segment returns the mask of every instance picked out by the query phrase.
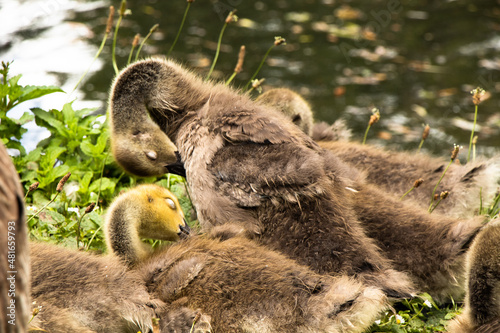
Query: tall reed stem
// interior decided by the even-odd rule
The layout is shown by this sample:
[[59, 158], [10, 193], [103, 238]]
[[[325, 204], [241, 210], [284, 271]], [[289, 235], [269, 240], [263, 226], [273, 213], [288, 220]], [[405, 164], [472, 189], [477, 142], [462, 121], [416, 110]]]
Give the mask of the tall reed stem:
[[170, 48], [167, 53], [166, 57], [168, 57], [174, 48], [178, 40], [184, 25], [186, 18], [192, 2], [194, 2], [188, 0], [187, 3], [188, 3], [184, 13], [184, 15], [179, 28], [176, 36]]
[[141, 51], [143, 46], [146, 41], [157, 28], [158, 28], [159, 24], [155, 24], [150, 30], [146, 36], [141, 43], [136, 53], [135, 60], [136, 62], [138, 59], [138, 57]]
[[217, 62], [220, 51], [221, 44], [223, 35], [226, 28], [229, 23], [233, 21], [234, 14], [236, 10], [232, 10], [234, 11], [231, 11], [226, 19], [224, 24], [219, 35], [217, 47], [216, 49], [216, 53], [210, 69], [204, 81], [208, 81], [214, 69]]
[[116, 44], [119, 27], [121, 23], [122, 19], [125, 15], [126, 11], [126, 0], [122, 0], [120, 7], [119, 16], [114, 32], [112, 48], [112, 61], [113, 67], [115, 71], [115, 74], [118, 74], [119, 70], [116, 61]]
[[68, 99], [72, 94], [77, 88], [81, 82], [88, 73], [93, 64], [97, 59], [100, 55], [107, 40], [112, 28], [113, 18], [115, 10], [113, 6], [109, 6], [109, 13], [105, 33], [102, 40], [99, 48], [97, 52], [92, 61], [88, 67], [78, 81], [71, 92], [68, 96]]

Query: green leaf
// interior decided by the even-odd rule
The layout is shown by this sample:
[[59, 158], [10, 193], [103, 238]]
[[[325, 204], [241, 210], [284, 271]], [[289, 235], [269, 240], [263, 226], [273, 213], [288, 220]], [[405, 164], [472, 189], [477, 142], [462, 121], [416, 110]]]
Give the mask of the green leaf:
[[90, 182], [91, 181], [93, 176], [93, 172], [86, 172], [82, 178], [80, 180], [80, 189], [85, 189], [83, 190], [88, 191], [89, 186]]
[[51, 129], [56, 129], [61, 135], [65, 136], [66, 132], [67, 132], [63, 123], [55, 118], [51, 113], [43, 110], [39, 108], [32, 108], [31, 111], [35, 114], [35, 118], [37, 125], [42, 126], [48, 129], [52, 132], [54, 131]]
[[106, 177], [102, 178], [98, 179], [93, 182], [92, 183], [89, 188], [89, 191], [97, 193], [99, 191], [99, 187], [101, 188], [101, 192], [108, 190], [113, 193], [116, 185], [116, 180], [112, 180]]
[[50, 217], [55, 223], [61, 223], [65, 222], [65, 216], [55, 211], [48, 209], [45, 210], [46, 215]]
[[67, 123], [71, 122], [75, 117], [75, 112], [72, 107], [72, 102], [64, 104], [62, 111], [64, 121]]
[[18, 100], [20, 104], [21, 103], [25, 101], [33, 99], [49, 94], [56, 92], [64, 92], [62, 89], [56, 86], [35, 86], [29, 85], [22, 88], [22, 95], [21, 95]]
[[7, 141], [6, 147], [11, 149], [15, 149], [19, 150], [19, 151], [21, 155], [22, 156], [26, 154], [25, 148], [23, 147], [21, 143], [17, 141], [12, 140], [8, 142]]
[[33, 113], [29, 112], [24, 112], [22, 116], [18, 119], [12, 119], [15, 123], [19, 125], [23, 125], [34, 120], [35, 117]]
[[86, 141], [81, 142], [80, 147], [83, 153], [91, 157], [96, 157], [100, 153], [97, 147], [92, 144], [89, 139], [84, 140]]

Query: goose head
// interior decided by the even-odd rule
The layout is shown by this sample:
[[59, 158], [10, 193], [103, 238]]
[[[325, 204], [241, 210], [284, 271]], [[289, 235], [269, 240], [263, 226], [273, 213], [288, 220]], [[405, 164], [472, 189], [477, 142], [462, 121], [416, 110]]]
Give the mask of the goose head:
[[313, 127], [313, 113], [309, 105], [298, 93], [286, 88], [275, 88], [269, 90], [258, 97], [256, 101], [260, 102], [268, 106], [270, 106], [280, 111], [305, 133], [311, 136]]
[[121, 195], [114, 200], [107, 212], [105, 227], [106, 240], [109, 251], [119, 257], [129, 265], [133, 265], [150, 254], [153, 250], [140, 239], [147, 238], [161, 240], [176, 241], [181, 237], [189, 234], [190, 230], [178, 200], [169, 190], [156, 185], [149, 184], [138, 186]]

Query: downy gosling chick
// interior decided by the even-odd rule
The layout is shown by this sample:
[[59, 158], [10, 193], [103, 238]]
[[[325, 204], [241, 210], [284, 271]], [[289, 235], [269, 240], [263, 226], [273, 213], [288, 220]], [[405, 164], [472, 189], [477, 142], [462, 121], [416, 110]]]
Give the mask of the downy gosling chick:
[[114, 82], [110, 98], [110, 109], [114, 120], [111, 126], [134, 127], [130, 120], [149, 118], [156, 122], [178, 149], [201, 225], [206, 231], [219, 224], [239, 223], [260, 242], [310, 267], [317, 272], [335, 275], [342, 273], [357, 277], [368, 284], [381, 287], [389, 296], [408, 297], [415, 291], [407, 275], [393, 269], [389, 260], [384, 257], [375, 242], [365, 234], [352, 209], [352, 193], [342, 181], [350, 169], [331, 154], [326, 153], [278, 111], [260, 104], [222, 84], [216, 85], [202, 80], [174, 62], [152, 59], [135, 63], [123, 70]]
[[[160, 332], [177, 332], [190, 333], [198, 312], [179, 305], [166, 304], [160, 300], [150, 296], [139, 273], [132, 271], [116, 257], [108, 256], [98, 256], [49, 244], [31, 243], [32, 276], [31, 293], [36, 307], [41, 307], [39, 312], [30, 323], [29, 332], [49, 332], [53, 333], [78, 332], [94, 333], [99, 332], [153, 332], [153, 318], [159, 318]], [[194, 333], [209, 332], [200, 321], [194, 324]]]
[[[410, 274], [418, 289], [430, 293], [436, 301], [444, 301], [450, 298], [460, 299], [464, 292], [464, 268], [465, 252], [476, 234], [482, 226], [484, 218], [479, 217], [468, 220], [461, 220], [439, 215], [435, 213], [431, 215], [425, 210], [414, 205], [407, 201], [401, 201], [376, 182], [372, 185], [370, 176], [365, 180], [362, 167], [352, 188], [356, 191], [353, 195], [353, 207], [361, 222], [368, 236], [372, 237], [381, 248], [386, 256], [393, 261], [395, 268]], [[309, 120], [311, 124], [296, 123], [305, 133], [312, 124], [312, 111], [306, 102], [298, 102], [304, 99], [298, 94], [286, 88], [270, 89], [259, 97], [259, 101], [277, 109], [292, 119], [297, 115], [302, 120]], [[343, 142], [327, 143], [337, 145], [339, 149], [330, 149], [336, 156], [340, 150], [348, 152], [350, 146], [359, 147], [352, 153], [364, 149], [362, 145]], [[372, 147], [367, 150], [373, 155], [378, 154], [376, 148]], [[401, 157], [403, 153], [389, 153]], [[393, 179], [384, 180], [389, 184]], [[351, 166], [354, 170], [359, 166]], [[379, 179], [385, 175], [379, 175]]]
[[496, 220], [491, 222], [488, 226], [484, 228], [474, 241], [468, 253], [467, 270], [467, 292], [465, 300], [465, 307], [462, 313], [451, 322], [448, 328], [448, 333], [495, 333], [500, 332], [500, 246], [499, 242], [500, 238], [500, 221]]
[[105, 233], [109, 252], [115, 255], [118, 253], [123, 262], [130, 266], [142, 260], [152, 252], [152, 248], [140, 240], [144, 238], [172, 241], [178, 240], [181, 234], [189, 234], [190, 229], [185, 220], [177, 198], [169, 191], [158, 186], [145, 185], [135, 187], [133, 191], [129, 191], [121, 195], [120, 200], [116, 200], [109, 206], [105, 227]]
[[[128, 225], [121, 225], [125, 230], [112, 229], [113, 234], [127, 234], [126, 238], [112, 239], [115, 246], [109, 249], [112, 253], [134, 246], [136, 251], [132, 254], [124, 250], [120, 258], [113, 255], [105, 256], [98, 256], [53, 245], [38, 243], [31, 243], [32, 273], [32, 297], [42, 309], [31, 323], [31, 331], [66, 332], [143, 332], [150, 332], [152, 328], [152, 318], [156, 317], [160, 319], [160, 332], [190, 332], [197, 312], [178, 305], [167, 304], [150, 296], [143, 282], [140, 272], [132, 271], [125, 265], [140, 259], [148, 253], [146, 246], [141, 244], [140, 237], [148, 237], [153, 235], [161, 235], [160, 239], [176, 240], [178, 232], [187, 231], [182, 215], [177, 219], [175, 214], [170, 216], [162, 212], [140, 210], [154, 198], [158, 199], [157, 195], [144, 190], [142, 197], [136, 196], [129, 201], [126, 194], [122, 204], [129, 207], [111, 207], [114, 216], [119, 217], [126, 214], [132, 219], [144, 216], [149, 222], [147, 232], [134, 234], [135, 229]], [[195, 323], [193, 332], [210, 332], [206, 327], [207, 319], [205, 315], [203, 320]], [[178, 206], [175, 197], [161, 197], [163, 203], [169, 207]], [[170, 223], [166, 229], [163, 225], [165, 216]], [[140, 198], [145, 202], [132, 201]]]
[[[143, 253], [143, 246], [139, 244], [139, 234], [159, 239], [168, 239], [182, 232], [178, 222], [184, 220], [180, 206], [169, 191], [155, 185], [141, 185], [116, 198], [108, 212], [106, 228], [108, 247], [142, 277], [151, 294], [169, 304], [181, 304], [193, 309], [200, 309], [211, 317], [213, 332], [364, 332], [383, 310], [387, 308], [387, 299], [380, 289], [367, 287], [347, 276], [332, 277], [319, 275], [276, 252], [271, 251], [240, 235], [246, 231], [240, 226], [228, 224], [212, 230], [210, 235], [194, 236], [157, 250], [145, 259], [135, 252]], [[170, 205], [170, 198], [176, 207]], [[163, 222], [163, 226], [158, 225], [159, 221]]]
[[[428, 208], [431, 194], [450, 159], [435, 158], [422, 153], [418, 154], [407, 152], [388, 151], [382, 148], [351, 142], [346, 142], [345, 137], [350, 137], [341, 126], [334, 126], [328, 129], [323, 123], [313, 124], [313, 113], [308, 103], [298, 94], [286, 88], [274, 88], [259, 96], [257, 100], [278, 109], [293, 120], [301, 118], [295, 123], [308, 135], [313, 127], [313, 137], [321, 147], [333, 151], [337, 157], [364, 172], [369, 182], [377, 185], [386, 191], [400, 197], [409, 190], [416, 180], [420, 178], [424, 179], [424, 183], [408, 195], [406, 199], [414, 199], [422, 208]], [[500, 180], [500, 158], [496, 157], [489, 160], [481, 160], [463, 165], [452, 164], [447, 171], [436, 192], [448, 191], [449, 195], [446, 199], [446, 204], [439, 205], [436, 210], [450, 216], [473, 216], [480, 204], [481, 194], [483, 202], [494, 199]]]
[[27, 225], [25, 221], [23, 193], [19, 177], [5, 146], [0, 142], [0, 261], [0, 332], [10, 333], [26, 331], [30, 312], [30, 281], [29, 277], [30, 269]]

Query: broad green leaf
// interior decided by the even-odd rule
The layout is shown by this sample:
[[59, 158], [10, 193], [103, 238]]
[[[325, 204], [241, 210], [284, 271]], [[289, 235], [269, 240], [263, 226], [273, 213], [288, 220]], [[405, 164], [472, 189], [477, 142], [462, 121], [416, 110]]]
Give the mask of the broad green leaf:
[[38, 147], [28, 153], [23, 159], [23, 161], [24, 163], [36, 161], [40, 159], [42, 151], [42, 147]]
[[35, 117], [33, 113], [29, 112], [24, 112], [22, 116], [17, 120], [15, 120], [16, 123], [20, 125], [23, 125], [34, 120]]
[[63, 123], [55, 118], [51, 113], [43, 110], [39, 108], [32, 108], [31, 111], [35, 114], [35, 118], [37, 125], [45, 127], [50, 130], [52, 129], [52, 128], [57, 130], [61, 135], [65, 136], [66, 132], [67, 132]]
[[88, 190], [90, 182], [91, 181], [93, 176], [93, 172], [86, 172], [82, 178], [80, 180], [80, 189], [84, 189], [86, 191]]
[[66, 124], [69, 122], [71, 122], [75, 117], [75, 112], [72, 107], [72, 102], [64, 104], [62, 111], [63, 117]]
[[62, 89], [56, 86], [35, 86], [29, 85], [22, 88], [22, 94], [18, 100], [20, 104], [21, 103], [25, 101], [33, 99], [49, 94], [56, 92], [64, 92]]
[[65, 222], [66, 219], [65, 216], [55, 211], [48, 209], [47, 209], [43, 212], [45, 212], [47, 216], [48, 216], [56, 223], [61, 223]]
[[97, 193], [100, 187], [101, 191], [102, 192], [108, 190], [111, 192], [113, 192], [115, 188], [116, 184], [116, 180], [112, 180], [106, 177], [105, 177], [98, 179], [93, 182], [92, 183], [89, 188], [89, 191]]
[[83, 153], [91, 157], [95, 157], [95, 156], [99, 155], [100, 151], [99, 153], [98, 148], [91, 143], [89, 139], [85, 139], [82, 143], [81, 141], [80, 147]]
[[23, 147], [21, 143], [17, 141], [11, 140], [6, 145], [6, 147], [11, 149], [15, 149], [19, 150], [19, 151], [21, 155], [22, 156], [26, 154], [25, 148]]

